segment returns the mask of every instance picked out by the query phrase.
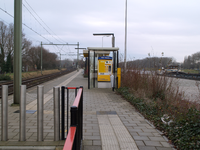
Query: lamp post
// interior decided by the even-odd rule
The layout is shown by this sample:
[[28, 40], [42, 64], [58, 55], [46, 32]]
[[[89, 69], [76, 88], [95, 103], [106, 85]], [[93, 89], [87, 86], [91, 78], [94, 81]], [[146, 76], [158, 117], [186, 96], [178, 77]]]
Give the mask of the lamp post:
[[102, 36], [102, 48], [103, 46], [103, 38], [106, 37], [110, 37], [108, 36]]
[[93, 36], [112, 36], [112, 47], [115, 47], [115, 38], [114, 33], [94, 33]]

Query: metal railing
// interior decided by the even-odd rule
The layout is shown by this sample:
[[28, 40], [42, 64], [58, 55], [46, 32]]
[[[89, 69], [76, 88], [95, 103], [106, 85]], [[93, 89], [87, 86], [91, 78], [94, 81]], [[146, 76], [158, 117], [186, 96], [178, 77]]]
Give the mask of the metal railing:
[[[8, 141], [8, 94], [8, 85], [2, 85], [2, 92], [1, 111], [1, 141]], [[43, 131], [44, 119], [44, 87], [43, 85], [39, 85], [38, 87], [37, 85], [37, 141], [43, 141], [43, 135], [44, 129]], [[19, 141], [26, 141], [26, 85], [21, 85], [20, 96], [20, 102], [19, 121]], [[59, 141], [60, 139], [60, 87], [53, 87], [54, 110], [54, 141]]]
[[[65, 132], [66, 130], [68, 135], [69, 125], [69, 121], [68, 123], [69, 117], [69, 91], [70, 89], [74, 89], [75, 91], [75, 98], [77, 94], [77, 89], [79, 89], [79, 87], [68, 87], [62, 86], [61, 89], [61, 140], [65, 140], [66, 139], [65, 136]], [[67, 100], [66, 98], [67, 104], [67, 108], [66, 112], [68, 113], [66, 113], [67, 117], [66, 115], [67, 119], [67, 129], [65, 129], [65, 89], [67, 89]]]
[[[83, 138], [83, 86], [80, 86], [78, 93], [75, 92], [76, 96], [75, 100], [72, 106], [71, 107], [71, 111], [70, 109], [71, 115], [71, 122], [69, 132], [67, 136], [67, 137], [63, 150], [79, 150], [81, 146], [81, 141]], [[64, 97], [63, 94], [65, 88], [68, 89], [73, 89], [77, 90], [77, 88], [63, 87], [62, 88], [62, 98]], [[63, 99], [62, 100], [63, 102]]]

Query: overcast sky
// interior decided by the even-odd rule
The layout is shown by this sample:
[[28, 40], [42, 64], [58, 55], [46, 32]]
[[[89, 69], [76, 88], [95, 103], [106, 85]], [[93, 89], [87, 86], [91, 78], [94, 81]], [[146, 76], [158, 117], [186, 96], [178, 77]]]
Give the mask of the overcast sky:
[[[53, 0], [42, 0], [38, 1], [30, 0], [23, 0], [22, 20], [25, 24], [44, 37], [43, 38], [24, 26], [22, 26], [27, 38], [32, 41], [35, 46], [40, 45], [41, 41], [44, 43], [49, 43], [49, 41], [56, 43], [66, 43], [73, 44], [79, 42], [81, 48], [94, 47], [101, 47], [103, 42], [103, 47], [111, 47], [111, 37], [97, 37], [93, 36], [93, 33], [114, 33], [115, 37], [115, 46], [120, 48], [120, 55], [124, 55], [125, 27], [125, 0]], [[127, 60], [140, 59], [147, 57], [149, 52], [153, 56], [161, 57], [161, 53], [164, 52], [164, 57], [174, 57], [179, 62], [183, 62], [184, 57], [200, 51], [200, 0], [128, 0], [128, 14], [127, 43]], [[75, 51], [75, 46], [59, 46], [59, 48], [52, 46], [44, 46], [52, 52], [59, 52], [62, 54], [68, 54]], [[0, 8], [1, 8], [14, 16], [14, 0], [0, 0]], [[13, 18], [8, 15], [0, 9], [0, 20], [6, 23], [13, 23]], [[73, 56], [62, 55], [63, 58], [68, 58]], [[43, 27], [35, 20], [37, 19], [43, 26]], [[34, 16], [34, 17], [29, 13], [31, 12]]]

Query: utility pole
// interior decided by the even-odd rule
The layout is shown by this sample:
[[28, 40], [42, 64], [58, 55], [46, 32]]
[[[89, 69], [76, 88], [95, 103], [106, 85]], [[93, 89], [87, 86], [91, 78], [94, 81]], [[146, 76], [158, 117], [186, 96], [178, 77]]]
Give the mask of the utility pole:
[[126, 0], [125, 5], [125, 43], [124, 56], [124, 68], [126, 71], [127, 63], [126, 65], [126, 60], [127, 46], [127, 0]]
[[42, 41], [41, 43], [41, 76], [42, 74]]
[[12, 103], [17, 104], [21, 103], [20, 102], [20, 86], [22, 81], [21, 77], [22, 65], [21, 51], [22, 45], [22, 0], [15, 0], [14, 3], [14, 102]]

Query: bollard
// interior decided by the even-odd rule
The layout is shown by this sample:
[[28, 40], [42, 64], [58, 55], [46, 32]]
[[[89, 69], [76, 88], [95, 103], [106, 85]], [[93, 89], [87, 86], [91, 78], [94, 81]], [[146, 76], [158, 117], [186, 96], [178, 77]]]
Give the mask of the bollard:
[[60, 87], [53, 87], [53, 92], [54, 108], [54, 141], [59, 141], [60, 139]]
[[42, 85], [38, 85], [37, 88], [37, 141], [43, 141], [43, 109], [44, 93], [44, 86]]
[[117, 68], [117, 73], [118, 81], [118, 85], [117, 85], [119, 89], [121, 86], [121, 68]]
[[21, 85], [20, 88], [21, 89], [20, 94], [20, 112], [19, 116], [20, 114], [19, 119], [20, 117], [19, 124], [19, 141], [25, 141], [26, 139], [26, 85]]
[[8, 139], [8, 85], [2, 85], [2, 94], [1, 109], [1, 141], [7, 141]]

